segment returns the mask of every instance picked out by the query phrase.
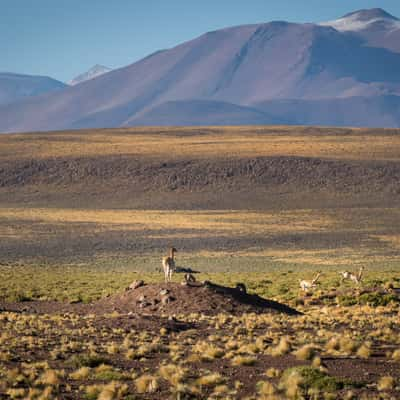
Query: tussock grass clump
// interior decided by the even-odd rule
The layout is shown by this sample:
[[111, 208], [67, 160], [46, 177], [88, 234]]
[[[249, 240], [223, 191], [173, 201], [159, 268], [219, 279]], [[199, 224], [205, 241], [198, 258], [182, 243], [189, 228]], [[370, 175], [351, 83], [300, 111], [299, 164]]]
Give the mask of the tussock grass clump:
[[249, 354], [253, 355], [261, 352], [263, 349], [260, 344], [260, 341], [257, 342], [259, 343], [251, 343], [240, 346], [237, 350], [237, 353], [242, 354]]
[[6, 379], [8, 383], [15, 385], [15, 384], [24, 382], [26, 379], [25, 377], [18, 368], [15, 368], [8, 370], [5, 375], [6, 375]]
[[82, 380], [88, 378], [89, 374], [90, 376], [91, 369], [88, 367], [82, 367], [77, 370], [69, 374], [69, 377], [74, 380]]
[[357, 348], [357, 344], [355, 341], [348, 337], [342, 337], [339, 339], [340, 351], [340, 352], [345, 353], [343, 354], [349, 355], [353, 353]]
[[227, 398], [225, 397], [230, 391], [229, 387], [226, 385], [217, 385], [214, 389], [212, 395], [217, 397], [220, 398], [222, 397], [220, 396], [225, 396], [221, 398]]
[[272, 367], [268, 369], [267, 369], [265, 373], [266, 376], [270, 378], [277, 378], [281, 376], [281, 371], [278, 369]]
[[368, 359], [371, 356], [372, 352], [369, 343], [363, 343], [358, 349], [356, 353], [357, 356], [364, 359]]
[[136, 379], [135, 382], [136, 389], [138, 393], [152, 393], [156, 391], [159, 385], [157, 377], [148, 374], [144, 374]]
[[214, 373], [212, 374], [204, 375], [200, 377], [196, 380], [196, 384], [200, 386], [215, 386], [224, 383], [225, 379], [218, 373]]
[[199, 354], [201, 360], [204, 361], [211, 361], [215, 359], [220, 358], [224, 355], [224, 350], [212, 344], [207, 343], [202, 341], [193, 346], [193, 350], [194, 352]]
[[99, 394], [97, 398], [97, 400], [121, 400], [126, 398], [125, 394], [126, 395], [128, 391], [128, 385], [119, 383], [120, 382], [117, 382], [113, 381], [103, 387]]
[[6, 394], [12, 399], [19, 399], [25, 397], [26, 392], [25, 389], [21, 388], [11, 388], [7, 390]]
[[340, 345], [339, 338], [337, 337], [332, 337], [325, 345], [325, 349], [328, 353], [340, 351]]
[[257, 383], [257, 391], [260, 396], [272, 396], [276, 394], [277, 393], [277, 389], [275, 387], [271, 382], [265, 381], [261, 381]]
[[400, 361], [400, 349], [398, 349], [394, 351], [391, 357], [394, 361]]
[[293, 352], [293, 353], [298, 360], [311, 360], [314, 356], [316, 352], [316, 347], [313, 345], [304, 345], [304, 346]]
[[379, 391], [386, 391], [391, 390], [394, 388], [395, 382], [394, 378], [391, 376], [384, 376], [380, 378], [378, 382], [377, 387]]
[[279, 387], [281, 391], [284, 391], [287, 398], [296, 398], [301, 397], [302, 393], [302, 388], [301, 386], [304, 380], [301, 373], [297, 370], [292, 368], [291, 369], [285, 370], [281, 379], [279, 383]]
[[257, 358], [256, 357], [248, 356], [236, 356], [231, 360], [231, 364], [234, 366], [249, 366], [253, 365], [257, 362]]
[[95, 372], [94, 377], [99, 380], [104, 381], [115, 381], [124, 380], [128, 379], [127, 375], [126, 375], [119, 371], [113, 370], [112, 368], [105, 370], [100, 370]]
[[287, 337], [282, 337], [279, 342], [277, 346], [268, 348], [267, 353], [275, 357], [280, 356], [287, 354], [291, 351], [291, 346]]
[[293, 367], [284, 371], [280, 383], [281, 387], [285, 388], [288, 396], [292, 398], [296, 396], [300, 393], [305, 393], [311, 389], [327, 392], [335, 392], [343, 388], [343, 383], [316, 368], [308, 366], [302, 366], [298, 367]]
[[177, 386], [184, 381], [185, 378], [187, 373], [186, 372], [183, 368], [176, 365], [170, 364], [168, 365], [164, 365], [159, 368], [159, 373], [162, 378], [167, 381], [173, 386]]
[[37, 379], [36, 384], [40, 385], [53, 386], [57, 386], [60, 382], [59, 376], [57, 372], [54, 370], [49, 369], [49, 370], [44, 371], [41, 376]]
[[95, 400], [99, 397], [98, 396], [102, 389], [102, 386], [100, 385], [89, 385], [85, 387], [85, 399], [88, 400]]
[[230, 339], [232, 340], [228, 340], [225, 344], [225, 348], [228, 350], [237, 350], [239, 347], [240, 343], [236, 340]]
[[118, 353], [120, 349], [118, 345], [116, 343], [112, 343], [107, 346], [107, 353], [111, 355], [117, 354]]

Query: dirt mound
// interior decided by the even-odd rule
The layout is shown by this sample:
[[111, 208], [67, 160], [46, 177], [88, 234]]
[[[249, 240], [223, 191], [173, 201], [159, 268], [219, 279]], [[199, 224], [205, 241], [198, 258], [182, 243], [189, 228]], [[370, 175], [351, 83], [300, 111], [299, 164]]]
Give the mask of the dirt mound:
[[226, 313], [236, 315], [253, 312], [256, 313], [262, 313], [279, 312], [293, 315], [300, 314], [295, 310], [285, 305], [274, 301], [265, 299], [260, 296], [246, 293], [239, 289], [222, 286], [210, 283], [203, 285], [201, 283], [188, 286], [175, 283], [169, 283], [167, 284], [151, 284], [142, 286], [133, 290], [127, 290], [123, 293], [101, 300], [93, 305], [96, 308], [123, 313], [131, 312], [135, 313], [152, 314], [179, 314], [202, 313], [208, 315], [214, 315], [220, 313]]
[[215, 315], [221, 313], [225, 313], [233, 315], [240, 315], [244, 313], [284, 313], [290, 315], [300, 315], [298, 311], [278, 302], [265, 299], [257, 295], [247, 293], [237, 288], [226, 287], [208, 282], [204, 285], [197, 282], [190, 285], [182, 285], [178, 283], [148, 284], [105, 298], [90, 304], [76, 303], [72, 304], [54, 301], [33, 301], [12, 303], [0, 302], [0, 311], [9, 311], [19, 313], [33, 313], [44, 314], [70, 313], [82, 315], [94, 314], [99, 316], [115, 312], [133, 317], [150, 316], [158, 317], [164, 315], [200, 313], [207, 315]]

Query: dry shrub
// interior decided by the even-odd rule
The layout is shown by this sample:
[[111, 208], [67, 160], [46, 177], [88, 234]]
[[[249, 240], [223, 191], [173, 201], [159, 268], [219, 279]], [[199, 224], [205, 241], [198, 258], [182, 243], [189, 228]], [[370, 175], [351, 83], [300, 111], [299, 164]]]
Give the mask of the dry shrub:
[[35, 384], [39, 384], [51, 386], [55, 386], [59, 384], [60, 382], [59, 377], [56, 371], [52, 370], [47, 370], [42, 373], [42, 374], [38, 379]]
[[271, 383], [267, 381], [262, 381], [257, 383], [257, 389], [258, 393], [262, 396], [271, 396], [276, 394], [278, 392], [277, 391], [274, 385]]
[[281, 373], [281, 371], [275, 368], [271, 367], [272, 368], [267, 369], [265, 373], [266, 376], [270, 378], [276, 378], [280, 377]]
[[119, 382], [113, 381], [108, 384], [104, 386], [98, 396], [97, 400], [120, 400], [124, 399], [128, 391], [128, 385], [126, 384], [120, 384]]
[[400, 361], [400, 349], [398, 349], [394, 351], [392, 355], [392, 359], [396, 361]]
[[82, 367], [77, 370], [69, 374], [69, 377], [74, 380], [80, 380], [85, 379], [89, 376], [90, 372], [91, 371], [89, 367]]
[[158, 381], [156, 377], [152, 375], [144, 374], [135, 380], [136, 390], [137, 388], [138, 393], [152, 393], [156, 391], [158, 387]]
[[224, 378], [218, 373], [212, 373], [214, 374], [205, 375], [200, 377], [196, 380], [196, 384], [200, 386], [213, 386], [224, 383]]
[[389, 376], [384, 376], [380, 378], [378, 382], [377, 387], [379, 391], [385, 391], [392, 390], [394, 387], [395, 382], [393, 377]]
[[363, 343], [359, 348], [357, 351], [356, 355], [361, 358], [366, 359], [368, 359], [371, 355], [371, 350], [370, 346], [366, 343]]
[[280, 356], [288, 353], [291, 351], [291, 347], [288, 338], [285, 336], [281, 338], [277, 346], [276, 347], [272, 347], [267, 350], [268, 353], [273, 356]]
[[293, 352], [293, 353], [298, 360], [311, 360], [315, 354], [315, 352], [316, 350], [314, 345], [304, 345], [304, 346]]
[[250, 366], [255, 364], [257, 360], [257, 358], [256, 357], [246, 356], [237, 356], [232, 359], [231, 364], [234, 366]]
[[178, 366], [171, 364], [168, 365], [160, 366], [159, 371], [160, 376], [174, 386], [178, 386], [178, 384], [182, 383], [186, 375], [186, 371], [182, 368]]

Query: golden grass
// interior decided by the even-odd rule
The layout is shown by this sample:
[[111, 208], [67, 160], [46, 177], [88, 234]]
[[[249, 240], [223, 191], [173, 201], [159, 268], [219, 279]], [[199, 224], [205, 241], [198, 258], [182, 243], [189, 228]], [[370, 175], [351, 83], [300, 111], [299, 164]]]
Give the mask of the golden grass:
[[[363, 374], [361, 378], [369, 398], [378, 398], [378, 392], [393, 391], [392, 396], [398, 396], [398, 362], [392, 354], [399, 347], [398, 308], [398, 304], [374, 308], [354, 306], [350, 308], [334, 305], [325, 306], [326, 312], [322, 311], [321, 306], [302, 309], [305, 315], [297, 317], [289, 317], [283, 314], [254, 314], [209, 316], [196, 314], [176, 316], [181, 321], [202, 321], [198, 331], [170, 332], [168, 348], [153, 353], [150, 359], [126, 363], [119, 354], [105, 352], [109, 345], [115, 342], [119, 348], [140, 348], [163, 342], [157, 329], [131, 329], [131, 321], [123, 328], [118, 324], [114, 326], [114, 316], [62, 314], [29, 314], [5, 312], [1, 313], [0, 353], [11, 351], [13, 359], [0, 363], [0, 391], [11, 398], [44, 399], [71, 397], [106, 400], [129, 398], [130, 393], [141, 394], [147, 398], [245, 398], [242, 389], [251, 390], [247, 398], [324, 398], [351, 399], [350, 390], [359, 388], [360, 381], [352, 376], [342, 377], [342, 371], [324, 364], [333, 357], [339, 364], [344, 357], [359, 369], [361, 356], [363, 368], [373, 372], [378, 361], [384, 370], [381, 374]], [[192, 352], [213, 351], [224, 343], [233, 357], [211, 357], [204, 361], [189, 358]], [[64, 348], [64, 357], [50, 362], [26, 359], [26, 348], [46, 359], [54, 349]], [[293, 356], [286, 356], [281, 365], [279, 358], [274, 361], [275, 368], [271, 367], [270, 354], [280, 358], [292, 349], [297, 349], [296, 354], [303, 361], [300, 366], [285, 365]], [[82, 365], [89, 353], [104, 356], [108, 363], [89, 368]], [[182, 359], [177, 363], [173, 361], [173, 353], [182, 352]], [[268, 347], [257, 350], [252, 346], [263, 343]], [[311, 358], [314, 348], [318, 350], [319, 356]], [[127, 322], [124, 315], [120, 315], [119, 323]], [[376, 354], [369, 353], [369, 348], [377, 349]], [[235, 374], [242, 367], [246, 373]], [[217, 320], [222, 327], [215, 330]], [[388, 353], [387, 359], [382, 355], [385, 349]], [[343, 392], [343, 384], [348, 391]], [[74, 343], [80, 343], [79, 349]]]
[[393, 134], [393, 130], [369, 130], [329, 128], [273, 127], [229, 127], [207, 128], [138, 128], [49, 133], [0, 135], [0, 160], [58, 157], [67, 157], [129, 154], [154, 158], [167, 157], [167, 159], [214, 157], [244, 157], [285, 155], [292, 156], [305, 156], [340, 159], [399, 160], [400, 148], [400, 137]]
[[[22, 220], [27, 220], [41, 224], [50, 223], [56, 224], [63, 223], [88, 223], [99, 224], [91, 228], [95, 231], [124, 229], [138, 231], [146, 229], [166, 229], [172, 226], [176, 229], [215, 230], [219, 233], [254, 234], [278, 230], [282, 232], [298, 231], [321, 232], [342, 221], [325, 211], [311, 210], [304, 210], [273, 212], [230, 211], [215, 210], [197, 211], [184, 210], [174, 211], [150, 210], [106, 210], [39, 208], [0, 208], [0, 219], [17, 221]], [[12, 227], [4, 234], [13, 234]]]

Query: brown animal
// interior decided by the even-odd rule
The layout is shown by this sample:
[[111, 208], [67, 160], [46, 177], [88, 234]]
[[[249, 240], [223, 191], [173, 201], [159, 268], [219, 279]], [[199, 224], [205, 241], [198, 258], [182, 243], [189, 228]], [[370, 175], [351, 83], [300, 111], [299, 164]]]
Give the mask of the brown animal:
[[174, 256], [177, 251], [177, 249], [173, 247], [170, 250], [169, 256], [166, 256], [162, 258], [162, 264], [164, 271], [165, 278], [165, 282], [171, 282], [172, 278], [172, 274], [175, 270], [175, 265]]

